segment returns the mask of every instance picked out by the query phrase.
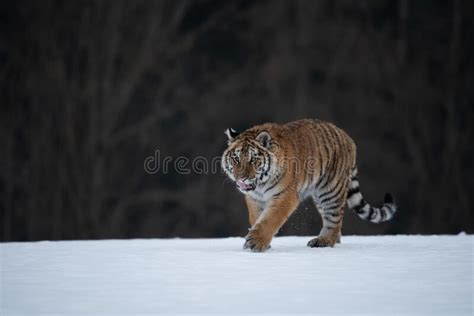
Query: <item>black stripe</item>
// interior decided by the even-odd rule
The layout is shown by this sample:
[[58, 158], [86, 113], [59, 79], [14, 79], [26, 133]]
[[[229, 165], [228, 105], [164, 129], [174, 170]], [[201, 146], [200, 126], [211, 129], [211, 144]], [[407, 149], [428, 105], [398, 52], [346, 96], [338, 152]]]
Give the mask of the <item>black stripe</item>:
[[359, 214], [363, 212], [364, 211], [360, 212], [360, 210], [367, 204], [366, 201], [363, 199], [362, 199], [358, 202], [360, 203], [356, 205], [351, 209], [357, 212]]
[[265, 193], [272, 189], [277, 185], [279, 184], [280, 177], [279, 176], [274, 179], [274, 183], [266, 190], [263, 192]]
[[380, 210], [381, 217], [381, 221], [384, 221], [386, 217], [387, 213], [385, 210], [384, 212], [384, 208], [387, 206], [383, 206]]
[[344, 203], [344, 201], [342, 201], [336, 200], [336, 201], [329, 203], [323, 206], [325, 208], [323, 209], [328, 209], [333, 207], [336, 206], [342, 206]]
[[338, 186], [336, 186], [337, 190], [335, 193], [330, 196], [329, 196], [319, 202], [322, 204], [327, 202], [339, 196], [343, 189], [344, 185], [344, 181], [339, 181]]
[[331, 156], [330, 158], [330, 150], [328, 146], [328, 133], [325, 124], [321, 124], [320, 127], [321, 131], [322, 141], [324, 146], [323, 147], [325, 151], [326, 155], [327, 160], [328, 159], [327, 163], [324, 167], [324, 172], [328, 172], [327, 171], [328, 164], [330, 163]]
[[324, 215], [328, 215], [333, 217], [337, 217], [343, 215], [340, 213], [328, 212], [324, 212]]
[[[332, 132], [336, 143], [338, 148], [344, 148], [344, 141], [342, 138], [341, 132], [340, 131], [336, 129], [332, 129]], [[341, 171], [345, 164], [345, 155], [339, 155], [337, 161], [337, 163], [335, 167], [335, 175], [340, 175]]]
[[347, 199], [351, 198], [353, 195], [359, 192], [360, 192], [360, 190], [358, 186], [357, 188], [351, 189], [350, 188], [347, 195]]
[[393, 204], [390, 208], [390, 215], [391, 217], [395, 215], [394, 214], [396, 211], [395, 205], [394, 207]]
[[394, 204], [390, 204], [389, 206], [391, 216], [392, 215], [396, 212], [396, 208]]
[[263, 164], [264, 168], [267, 164], [268, 167], [267, 168], [262, 170], [262, 172], [260, 176], [260, 180], [262, 181], [264, 176], [267, 176], [271, 166], [270, 161], [271, 163], [271, 157], [268, 153], [264, 152], [263, 153]]
[[324, 178], [328, 175], [326, 174], [322, 175], [324, 176], [320, 176], [316, 184], [315, 183], [315, 187], [316, 191], [318, 189], [320, 184], [323, 179]]
[[[333, 172], [334, 166], [336, 162], [334, 157], [333, 156], [327, 167], [331, 167], [326, 169], [326, 175], [325, 179], [324, 184], [321, 185], [321, 189], [322, 188], [326, 187], [331, 179], [329, 178], [333, 178]], [[319, 186], [316, 188], [319, 189]]]
[[[323, 169], [322, 161], [321, 148], [319, 140], [317, 136], [317, 135], [314, 138], [314, 139], [316, 143], [316, 147], [314, 147], [320, 149], [318, 150], [317, 151], [319, 160], [318, 162], [320, 166], [319, 174], [318, 179], [321, 178]], [[317, 131], [315, 132], [317, 133]]]
[[373, 216], [375, 212], [375, 211], [374, 207], [370, 207], [369, 213], [367, 217], [367, 219], [371, 221]]
[[328, 185], [330, 176], [330, 172], [327, 172], [325, 177], [325, 181], [322, 183], [321, 184], [321, 185], [316, 188], [318, 189], [322, 189], [326, 187]]
[[289, 186], [286, 187], [279, 192], [274, 194], [272, 197], [272, 198], [277, 197], [279, 196], [287, 190]]
[[[328, 144], [330, 142], [330, 138], [333, 136], [331, 132], [330, 126], [323, 124], [321, 127], [324, 145], [324, 148], [326, 152], [328, 161], [327, 165], [325, 166], [324, 175], [324, 176], [319, 178], [317, 183], [315, 187], [315, 189], [321, 189], [326, 187], [333, 176], [332, 175], [335, 164], [336, 163], [335, 159], [336, 158], [331, 155], [331, 150]], [[321, 182], [324, 178], [324, 182], [322, 184]]]
[[271, 167], [272, 159], [271, 160], [271, 155], [267, 153], [264, 152], [264, 156], [267, 158], [268, 166], [267, 170], [265, 170], [265, 173], [268, 173], [270, 171]]
[[339, 224], [341, 222], [342, 218], [342, 217], [337, 220], [335, 220], [335, 221], [326, 216], [323, 217], [323, 218], [331, 223], [335, 224]]
[[321, 199], [327, 196], [327, 195], [332, 193], [334, 189], [335, 188], [333, 188], [329, 190], [319, 196], [319, 199]]
[[386, 205], [386, 206], [388, 210], [386, 216], [387, 214], [387, 219], [389, 216], [393, 216], [393, 214], [394, 214], [396, 210], [394, 206], [394, 205], [389, 204], [391, 205]]
[[334, 192], [335, 191], [333, 190], [338, 188], [341, 183], [342, 185], [342, 181], [337, 181], [336, 186], [335, 186], [329, 190], [319, 196], [319, 199], [321, 199]]
[[328, 212], [334, 210], [340, 209], [341, 207], [341, 203], [337, 202], [335, 203], [329, 204], [328, 206], [324, 206], [323, 208], [323, 212]]

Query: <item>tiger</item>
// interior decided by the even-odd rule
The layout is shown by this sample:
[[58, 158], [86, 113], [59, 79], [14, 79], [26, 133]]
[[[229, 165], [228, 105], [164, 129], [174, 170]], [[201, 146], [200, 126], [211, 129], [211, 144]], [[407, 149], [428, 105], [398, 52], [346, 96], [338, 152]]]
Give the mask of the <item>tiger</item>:
[[303, 119], [284, 124], [268, 123], [254, 126], [240, 133], [231, 128], [226, 129], [227, 146], [221, 158], [221, 168], [245, 197], [250, 227], [248, 233], [245, 237], [244, 248], [256, 252], [263, 252], [270, 248], [270, 244], [274, 236], [302, 201], [309, 199], [313, 201], [322, 219], [322, 227], [318, 235], [306, 244], [310, 247], [334, 247], [336, 243], [340, 243], [341, 233], [345, 204], [361, 218], [374, 223], [389, 221], [397, 210], [391, 193], [385, 193], [384, 204], [380, 207], [371, 206], [360, 193], [356, 162], [356, 146], [353, 140], [341, 129], [332, 123], [316, 119]]

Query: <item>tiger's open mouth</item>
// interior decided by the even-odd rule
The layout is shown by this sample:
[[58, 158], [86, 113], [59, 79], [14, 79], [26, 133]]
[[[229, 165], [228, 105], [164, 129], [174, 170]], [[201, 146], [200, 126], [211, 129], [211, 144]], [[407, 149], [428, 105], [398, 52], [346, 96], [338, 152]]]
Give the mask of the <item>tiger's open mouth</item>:
[[236, 183], [237, 186], [240, 190], [245, 191], [251, 191], [255, 189], [255, 185], [253, 184], [249, 184], [242, 182], [244, 181], [237, 180]]

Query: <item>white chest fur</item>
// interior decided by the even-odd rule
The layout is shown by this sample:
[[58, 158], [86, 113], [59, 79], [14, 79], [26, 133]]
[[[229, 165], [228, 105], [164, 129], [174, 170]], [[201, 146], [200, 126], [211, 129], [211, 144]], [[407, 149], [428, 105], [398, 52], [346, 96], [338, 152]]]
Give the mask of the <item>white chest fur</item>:
[[265, 185], [263, 186], [259, 186], [254, 190], [247, 193], [246, 194], [250, 196], [255, 200], [264, 203], [268, 202], [274, 195], [280, 191], [280, 188], [277, 186], [274, 187], [269, 189], [269, 185]]

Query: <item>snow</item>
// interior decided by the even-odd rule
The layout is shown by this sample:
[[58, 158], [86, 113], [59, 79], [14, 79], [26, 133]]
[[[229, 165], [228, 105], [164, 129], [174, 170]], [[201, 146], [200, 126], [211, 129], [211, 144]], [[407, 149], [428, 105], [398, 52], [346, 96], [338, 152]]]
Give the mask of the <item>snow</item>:
[[273, 240], [271, 249], [265, 253], [253, 253], [242, 250], [243, 238], [208, 239], [172, 239], [7, 243], [0, 244], [1, 296], [0, 315], [37, 314], [131, 314], [158, 313], [245, 314], [249, 313], [286, 314], [306, 313], [313, 314], [412, 314], [473, 315], [473, 235], [455, 236], [373, 236], [367, 237], [343, 236], [342, 243], [333, 248], [307, 248], [306, 244], [310, 237], [278, 237]]

